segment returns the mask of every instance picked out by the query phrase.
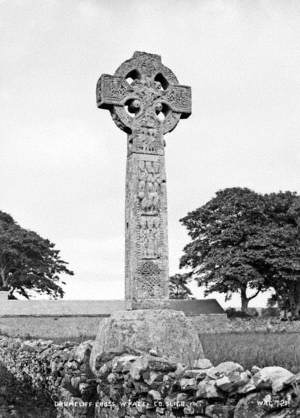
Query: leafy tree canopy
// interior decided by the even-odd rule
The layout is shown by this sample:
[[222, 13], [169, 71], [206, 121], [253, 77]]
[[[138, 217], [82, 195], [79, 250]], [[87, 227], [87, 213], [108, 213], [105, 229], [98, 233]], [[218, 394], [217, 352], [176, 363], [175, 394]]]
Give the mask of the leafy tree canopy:
[[55, 245], [48, 240], [41, 237], [35, 232], [20, 227], [9, 214], [0, 211], [0, 289], [4, 290], [9, 290], [10, 297], [13, 298], [15, 293], [19, 294], [27, 298], [31, 297], [29, 291], [32, 290], [40, 294], [46, 294], [55, 299], [63, 296], [64, 292], [60, 285], [60, 274], [64, 273], [70, 275], [74, 273], [67, 268], [67, 263], [60, 258], [59, 254], [59, 250], [55, 249]]
[[241, 297], [242, 310], [247, 310], [248, 302], [260, 292], [272, 287], [277, 291], [282, 291], [282, 287], [289, 288], [295, 288], [299, 284], [300, 276], [300, 243], [298, 222], [300, 210], [299, 196], [291, 192], [281, 192], [262, 195], [246, 188], [235, 187], [222, 190], [216, 193], [215, 197], [201, 207], [189, 213], [180, 221], [187, 228], [191, 241], [184, 249], [184, 253], [180, 262], [180, 267], [188, 268], [190, 276], [195, 278], [200, 285], [205, 285], [207, 294], [215, 291], [225, 293], [228, 300], [233, 292], [239, 292]]
[[188, 287], [188, 283], [190, 280], [189, 274], [176, 274], [170, 277], [169, 289], [170, 291], [170, 299], [192, 299], [192, 292], [190, 288]]

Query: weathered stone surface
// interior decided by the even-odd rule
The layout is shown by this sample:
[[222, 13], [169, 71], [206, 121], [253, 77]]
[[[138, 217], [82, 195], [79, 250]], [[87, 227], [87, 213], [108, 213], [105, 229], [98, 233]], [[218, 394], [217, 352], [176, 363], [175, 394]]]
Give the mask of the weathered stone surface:
[[112, 371], [117, 372], [121, 372], [119, 371], [125, 372], [130, 371], [133, 362], [134, 363], [136, 359], [137, 361], [138, 356], [134, 355], [127, 354], [117, 357], [115, 357], [112, 362]]
[[198, 359], [193, 362], [193, 368], [196, 369], [208, 369], [214, 367], [209, 359], [202, 358], [204, 359]]
[[94, 342], [93, 340], [89, 340], [82, 343], [76, 348], [73, 356], [74, 360], [75, 360], [79, 363], [83, 362], [85, 359], [89, 358], [90, 354]]
[[209, 381], [202, 381], [198, 384], [198, 388], [196, 394], [196, 398], [203, 399], [222, 399], [223, 397], [222, 393], [220, 392], [216, 386], [214, 381], [213, 381], [207, 380]]
[[280, 367], [271, 366], [273, 367], [266, 367], [262, 369], [252, 377], [251, 382], [255, 385], [257, 389], [266, 388], [272, 388], [272, 392], [277, 392], [283, 389], [285, 383], [290, 381], [289, 380], [295, 375], [284, 368]]
[[226, 361], [228, 362], [223, 362], [219, 364], [219, 365], [208, 370], [207, 371], [207, 375], [212, 378], [217, 379], [224, 376], [227, 376], [235, 372], [240, 372], [244, 371], [243, 367], [239, 364], [231, 361]]
[[187, 369], [182, 373], [184, 378], [196, 378], [198, 382], [199, 381], [204, 380], [207, 376], [206, 370], [211, 370], [209, 369]]
[[219, 379], [217, 379], [215, 383], [218, 388], [225, 392], [229, 393], [235, 391], [240, 387], [242, 387], [246, 385], [250, 380], [250, 376], [249, 378], [250, 373], [244, 372], [235, 371]]
[[275, 418], [299, 418], [299, 399], [298, 404], [292, 401], [292, 397], [289, 392], [277, 394], [275, 394], [266, 389], [264, 389], [248, 395], [239, 400], [235, 408], [234, 418], [250, 418], [254, 417]]
[[300, 386], [300, 372], [296, 374], [291, 376], [291, 377], [286, 380], [283, 384], [285, 386], [296, 385]]
[[235, 409], [234, 414], [234, 418], [260, 418], [265, 417], [266, 413], [268, 409], [265, 404], [265, 399], [268, 393], [264, 392], [247, 395], [245, 398], [240, 399]]
[[256, 390], [256, 386], [252, 380], [251, 378], [246, 385], [240, 387], [237, 389], [237, 393], [242, 394], [244, 395], [252, 392]]
[[181, 388], [183, 391], [188, 390], [186, 391], [193, 390], [197, 390], [197, 380], [194, 376], [193, 378], [184, 378], [180, 379], [179, 383]]
[[232, 406], [216, 404], [217, 405], [208, 405], [205, 410], [205, 413], [207, 417], [214, 418], [233, 418], [234, 410], [234, 406]]
[[154, 348], [159, 356], [166, 356], [172, 361], [189, 364], [193, 362], [195, 358], [200, 358], [203, 354], [202, 346], [198, 336], [189, 320], [182, 312], [167, 310], [162, 311], [156, 310], [138, 310], [134, 311], [121, 311], [102, 321], [100, 325], [98, 334], [92, 350], [90, 367], [96, 374], [99, 367], [99, 360], [103, 359], [103, 354], [116, 350], [120, 352], [126, 351], [126, 347], [130, 347], [135, 350], [139, 350], [146, 352]]
[[252, 375], [256, 374], [257, 373], [261, 370], [261, 368], [255, 365], [251, 368], [251, 369], [250, 371]]
[[[155, 357], [146, 354], [146, 355], [139, 357], [134, 361], [132, 363], [130, 367], [129, 372], [130, 376], [135, 380], [139, 380], [142, 374], [147, 370], [151, 372], [167, 372], [176, 370], [176, 364], [171, 362], [166, 359], [155, 356]], [[154, 377], [153, 374], [151, 381]], [[150, 374], [149, 377], [150, 379]]]
[[158, 383], [159, 385], [162, 383], [165, 376], [162, 372], [155, 371], [151, 370], [150, 369], [147, 373], [143, 373], [143, 380], [150, 386], [156, 386]]

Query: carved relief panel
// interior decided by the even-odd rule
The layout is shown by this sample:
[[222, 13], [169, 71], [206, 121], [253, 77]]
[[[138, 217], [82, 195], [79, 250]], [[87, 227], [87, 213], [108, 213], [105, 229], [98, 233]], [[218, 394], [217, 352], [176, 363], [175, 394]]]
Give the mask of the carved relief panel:
[[140, 230], [140, 243], [142, 250], [141, 255], [143, 259], [156, 259], [160, 257], [159, 239], [160, 237], [160, 221], [158, 216], [153, 217], [151, 216], [146, 217], [141, 217]]
[[138, 197], [140, 206], [140, 210], [142, 214], [150, 215], [154, 215], [158, 214], [160, 207], [160, 200], [161, 186], [162, 180], [160, 170], [160, 165], [158, 161], [145, 161], [141, 160], [139, 163], [138, 172]]

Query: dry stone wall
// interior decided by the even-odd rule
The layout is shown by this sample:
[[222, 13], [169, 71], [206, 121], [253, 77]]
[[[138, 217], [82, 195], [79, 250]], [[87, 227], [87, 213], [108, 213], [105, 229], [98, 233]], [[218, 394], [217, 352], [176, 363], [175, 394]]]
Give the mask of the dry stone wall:
[[80, 344], [70, 343], [56, 344], [48, 340], [23, 340], [16, 338], [0, 337], [0, 360], [18, 380], [30, 382], [33, 387], [50, 393], [57, 408], [58, 418], [67, 417], [71, 418], [84, 417], [104, 418], [123, 417], [170, 417], [251, 418], [296, 418], [300, 416], [299, 394], [300, 374], [295, 375], [280, 367], [266, 367], [262, 369], [255, 367], [250, 371], [244, 370], [241, 365], [231, 362], [224, 362], [215, 367], [206, 359], [197, 359], [191, 369], [183, 365], [158, 356], [155, 351], [143, 352], [127, 348], [118, 352], [110, 351], [100, 357], [94, 375], [89, 368], [89, 359], [93, 341], [86, 341]]
[[236, 318], [229, 321], [230, 331], [237, 332], [264, 332], [285, 333], [289, 333], [300, 332], [300, 320], [294, 321], [282, 321], [278, 318], [256, 318], [246, 319]]
[[239, 333], [259, 332], [278, 333], [291, 333], [300, 332], [300, 320], [296, 321], [282, 321], [278, 318], [237, 318], [231, 319], [227, 318], [226, 314], [203, 314], [191, 317], [196, 328], [199, 334], [206, 334]]

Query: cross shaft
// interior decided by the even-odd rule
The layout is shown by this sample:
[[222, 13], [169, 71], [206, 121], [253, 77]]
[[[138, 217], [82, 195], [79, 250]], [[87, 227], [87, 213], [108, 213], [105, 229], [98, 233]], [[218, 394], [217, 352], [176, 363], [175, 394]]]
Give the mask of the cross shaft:
[[167, 299], [169, 294], [168, 287], [169, 280], [168, 261], [167, 214], [167, 198], [164, 151], [165, 143], [163, 135], [174, 129], [181, 118], [187, 118], [191, 113], [191, 91], [190, 87], [178, 84], [178, 80], [172, 71], [162, 64], [160, 56], [143, 52], [135, 52], [132, 58], [124, 62], [116, 71], [114, 75], [103, 74], [100, 78], [97, 85], [97, 107], [109, 110], [116, 125], [128, 134], [127, 147], [125, 222], [125, 296], [127, 300], [138, 301], [148, 299]]

